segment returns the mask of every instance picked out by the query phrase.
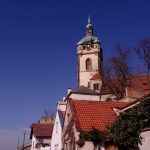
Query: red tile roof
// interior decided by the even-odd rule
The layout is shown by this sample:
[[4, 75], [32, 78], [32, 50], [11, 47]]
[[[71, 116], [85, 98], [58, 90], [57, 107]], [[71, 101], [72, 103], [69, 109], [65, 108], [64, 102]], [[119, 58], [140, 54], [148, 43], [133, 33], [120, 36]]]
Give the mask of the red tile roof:
[[147, 94], [133, 101], [128, 103], [128, 104], [119, 108], [120, 109], [127, 109], [130, 108], [128, 109], [133, 108], [131, 106], [133, 105], [134, 106], [140, 102], [144, 99], [146, 98], [150, 98], [150, 93], [148, 94]]
[[[138, 89], [145, 90], [150, 92], [150, 86], [146, 83], [148, 83], [147, 78], [148, 80], [148, 75], [146, 74], [142, 75], [137, 75], [131, 76], [129, 77], [127, 83], [128, 81], [128, 87], [135, 88], [133, 89]], [[108, 81], [103, 80], [101, 91], [100, 93], [103, 95], [112, 93], [112, 92], [109, 87], [108, 82]], [[112, 83], [116, 86], [118, 87], [120, 86], [119, 84], [119, 80], [115, 79], [112, 79]]]
[[70, 100], [69, 102], [70, 104], [73, 115], [73, 116], [77, 130], [80, 130], [89, 131], [94, 127], [100, 130], [100, 131], [104, 131], [107, 130], [107, 126], [114, 121], [117, 117], [116, 113], [113, 110], [114, 107], [122, 107], [128, 104], [124, 102], [107, 102], [93, 101], [75, 100]]
[[102, 78], [102, 76], [98, 73], [97, 73], [89, 80], [101, 80]]
[[148, 74], [143, 74], [145, 75], [139, 75], [135, 76], [137, 75], [131, 77], [130, 80], [131, 84], [130, 82], [130, 87], [138, 89], [149, 90], [150, 92], [150, 86], [146, 83], [148, 83]]
[[149, 93], [149, 91], [141, 89], [137, 89], [128, 87], [126, 89], [126, 97], [137, 98], [139, 98]]
[[50, 138], [52, 136], [53, 124], [45, 124], [37, 123], [33, 123], [31, 127], [31, 136], [33, 133], [35, 137], [49, 137]]

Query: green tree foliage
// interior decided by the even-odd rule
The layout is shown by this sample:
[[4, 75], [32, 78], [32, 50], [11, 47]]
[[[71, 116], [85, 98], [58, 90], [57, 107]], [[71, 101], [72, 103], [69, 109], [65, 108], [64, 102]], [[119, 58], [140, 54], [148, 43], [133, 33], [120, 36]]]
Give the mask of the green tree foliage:
[[104, 136], [104, 133], [95, 128], [94, 127], [91, 131], [87, 132], [81, 131], [79, 137], [79, 141], [78, 139], [77, 143], [80, 147], [84, 146], [86, 140], [87, 141], [93, 142], [93, 143], [96, 148], [102, 141]]
[[108, 132], [108, 136], [114, 143], [118, 145], [121, 150], [139, 150], [139, 144], [141, 144], [142, 137], [140, 135], [141, 131], [145, 128], [150, 127], [150, 94], [149, 96], [142, 98], [140, 103], [136, 106], [133, 108], [132, 108], [126, 112], [122, 113], [114, 123], [113, 122]]

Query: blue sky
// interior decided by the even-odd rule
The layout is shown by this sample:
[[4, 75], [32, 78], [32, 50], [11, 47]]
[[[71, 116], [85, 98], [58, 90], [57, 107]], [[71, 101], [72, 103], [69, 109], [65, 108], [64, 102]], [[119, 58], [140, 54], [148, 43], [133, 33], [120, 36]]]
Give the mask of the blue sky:
[[4, 1], [0, 1], [0, 121], [0, 149], [6, 150], [15, 149], [17, 144], [17, 138], [23, 136], [22, 132], [23, 128], [29, 128], [32, 123], [37, 121], [43, 114], [44, 109], [50, 112], [55, 111], [56, 102], [66, 95], [67, 88], [76, 88], [77, 68], [77, 63], [76, 44], [85, 34], [85, 28], [89, 14], [94, 28], [94, 33], [100, 38], [104, 53], [104, 59], [106, 59], [114, 53], [113, 47], [118, 43], [120, 43], [126, 47], [131, 47], [136, 45], [139, 39], [150, 36], [150, 13], [149, 9], [150, 3], [148, 0], [112, 0], [64, 0], [66, 1], [58, 0], [6, 0]]

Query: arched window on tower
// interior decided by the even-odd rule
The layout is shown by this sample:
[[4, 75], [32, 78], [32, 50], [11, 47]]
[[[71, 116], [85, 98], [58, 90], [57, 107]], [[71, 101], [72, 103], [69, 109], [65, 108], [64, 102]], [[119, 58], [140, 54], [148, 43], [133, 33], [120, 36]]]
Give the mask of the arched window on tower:
[[92, 62], [90, 58], [89, 57], [86, 61], [86, 70], [92, 70]]

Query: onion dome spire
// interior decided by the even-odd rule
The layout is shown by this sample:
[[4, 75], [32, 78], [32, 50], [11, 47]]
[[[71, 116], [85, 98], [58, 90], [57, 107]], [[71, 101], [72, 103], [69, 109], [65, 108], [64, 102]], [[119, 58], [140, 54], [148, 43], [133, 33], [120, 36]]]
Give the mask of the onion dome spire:
[[92, 27], [90, 16], [88, 18], [88, 24], [86, 26], [86, 34], [89, 35], [93, 35], [93, 25]]
[[90, 16], [89, 15], [88, 20], [89, 25], [91, 21]]
[[77, 44], [77, 45], [81, 45], [94, 44], [98, 43], [99, 45], [100, 42], [98, 38], [99, 37], [94, 36], [93, 31], [93, 25], [92, 25], [90, 17], [88, 17], [88, 22], [86, 26], [86, 36], [81, 39]]

